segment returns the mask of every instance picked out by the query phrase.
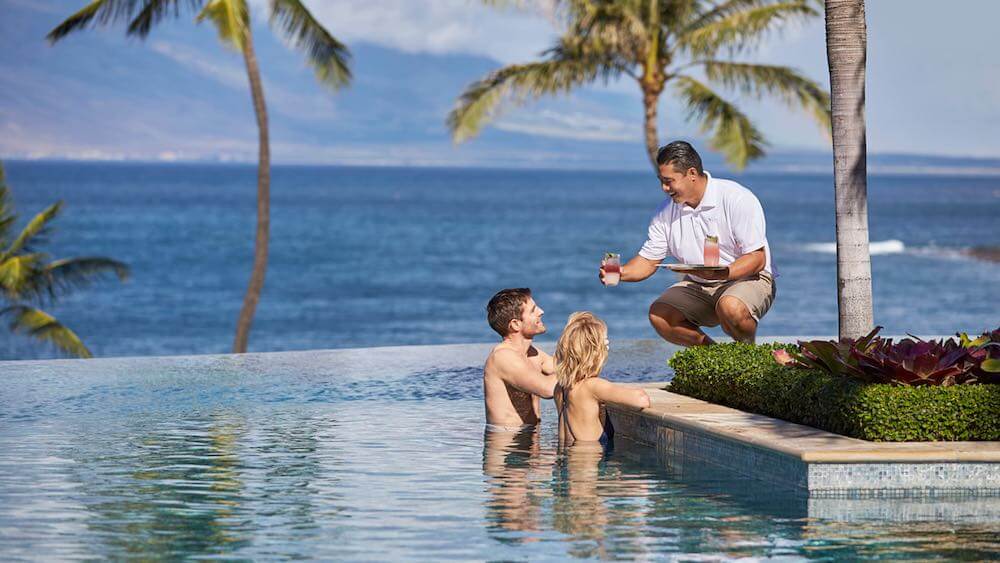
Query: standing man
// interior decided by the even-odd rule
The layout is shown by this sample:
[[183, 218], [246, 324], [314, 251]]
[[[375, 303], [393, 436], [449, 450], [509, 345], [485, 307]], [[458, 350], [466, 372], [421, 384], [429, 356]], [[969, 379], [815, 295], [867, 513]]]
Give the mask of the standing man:
[[542, 320], [543, 310], [534, 302], [529, 288], [503, 289], [492, 297], [487, 306], [487, 318], [490, 325], [502, 338], [502, 342], [493, 348], [485, 364], [483, 381], [487, 428], [493, 430], [519, 431], [540, 421], [540, 398], [552, 398], [554, 387], [556, 383], [554, 358], [533, 346], [533, 338], [545, 332], [546, 328]]
[[[649, 307], [649, 320], [659, 335], [669, 342], [685, 346], [713, 344], [713, 340], [699, 327], [722, 325], [723, 330], [737, 341], [754, 343], [758, 323], [773, 303], [776, 291], [771, 268], [771, 255], [765, 233], [765, 219], [761, 203], [751, 191], [734, 181], [714, 178], [704, 170], [700, 156], [688, 142], [676, 141], [659, 148], [657, 159], [661, 188], [669, 198], [658, 207], [649, 225], [647, 239], [638, 254], [621, 267], [621, 281], [635, 282], [644, 280], [656, 272], [658, 265], [669, 255], [685, 264], [703, 264], [706, 236], [717, 236], [721, 266], [726, 266], [726, 271], [689, 275], [669, 288]], [[605, 271], [602, 266], [599, 276], [603, 284]]]

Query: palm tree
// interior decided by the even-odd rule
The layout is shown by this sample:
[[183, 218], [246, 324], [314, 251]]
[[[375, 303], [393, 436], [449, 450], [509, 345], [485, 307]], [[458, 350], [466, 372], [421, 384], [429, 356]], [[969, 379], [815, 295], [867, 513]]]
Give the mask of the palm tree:
[[864, 0], [825, 0], [827, 54], [831, 81], [836, 225], [837, 240], [839, 333], [840, 338], [859, 338], [873, 329], [873, 310], [867, 203], [865, 105], [866, 31]]
[[503, 101], [519, 102], [565, 91], [599, 80], [606, 82], [626, 76], [638, 82], [645, 111], [645, 142], [648, 155], [655, 171], [658, 145], [657, 120], [659, 98], [669, 83], [685, 104], [689, 117], [699, 120], [704, 133], [711, 133], [710, 144], [738, 168], [764, 154], [765, 138], [748, 116], [710, 87], [708, 82], [751, 96], [774, 95], [809, 112], [827, 132], [829, 128], [829, 96], [818, 84], [791, 68], [729, 60], [732, 55], [751, 49], [769, 32], [785, 22], [818, 16], [811, 0], [564, 0], [558, 2], [565, 30], [554, 46], [545, 52], [541, 61], [504, 67], [475, 82], [462, 93], [447, 122], [456, 143], [474, 136], [486, 122], [496, 117]]
[[[127, 35], [146, 38], [154, 25], [166, 18], [179, 16], [183, 9], [199, 10], [196, 21], [210, 20], [215, 26], [222, 43], [242, 53], [246, 68], [259, 134], [257, 202], [257, 220], [252, 273], [237, 323], [233, 347], [234, 354], [246, 352], [249, 333], [264, 283], [268, 257], [269, 229], [270, 154], [267, 110], [257, 61], [254, 50], [250, 16], [246, 0], [92, 0], [88, 5], [71, 16], [49, 33], [47, 38], [53, 44], [69, 34], [96, 24], [127, 22]], [[347, 84], [351, 77], [348, 65], [350, 55], [346, 47], [328, 32], [299, 0], [269, 0], [270, 24], [286, 39], [305, 52], [320, 82], [336, 89]]]
[[125, 264], [108, 258], [98, 257], [85, 257], [51, 260], [48, 254], [36, 250], [36, 246], [44, 243], [52, 222], [58, 215], [62, 207], [62, 202], [55, 203], [36, 215], [17, 236], [13, 236], [13, 227], [16, 220], [2, 165], [0, 163], [0, 302], [0, 317], [9, 318], [11, 332], [23, 332], [37, 339], [51, 343], [66, 353], [85, 358], [91, 357], [91, 353], [76, 334], [52, 316], [32, 305], [47, 302], [54, 302], [58, 297], [75, 288], [84, 286], [107, 273], [115, 273], [121, 281], [127, 279], [129, 271]]

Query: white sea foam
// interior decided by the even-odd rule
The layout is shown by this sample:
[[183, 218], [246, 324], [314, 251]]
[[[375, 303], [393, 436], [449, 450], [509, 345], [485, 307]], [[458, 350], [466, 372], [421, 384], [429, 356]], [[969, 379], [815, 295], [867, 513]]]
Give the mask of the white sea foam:
[[[973, 255], [971, 247], [944, 247], [933, 244], [922, 246], [906, 246], [902, 241], [892, 239], [884, 241], [870, 242], [870, 255], [906, 254], [913, 256], [928, 257], [939, 259], [967, 261], [972, 260], [991, 260], [988, 258], [984, 258]], [[836, 243], [807, 243], [802, 246], [802, 250], [809, 252], [832, 254], [836, 254]]]
[[[869, 243], [869, 251], [871, 255], [899, 254], [906, 251], [906, 246], [902, 241], [894, 239], [883, 241], [875, 241]], [[802, 246], [806, 251], [822, 253], [827, 253], [836, 254], [836, 243], [832, 242], [828, 243], [824, 242], [822, 243], [809, 243]]]

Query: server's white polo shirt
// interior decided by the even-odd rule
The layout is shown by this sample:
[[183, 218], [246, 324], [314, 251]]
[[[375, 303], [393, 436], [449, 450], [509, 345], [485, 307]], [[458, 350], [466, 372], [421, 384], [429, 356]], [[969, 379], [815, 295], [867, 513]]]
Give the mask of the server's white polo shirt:
[[[708, 235], [719, 236], [720, 265], [728, 265], [744, 254], [763, 248], [766, 256], [764, 271], [772, 275], [771, 253], [766, 237], [766, 224], [763, 209], [757, 197], [747, 188], [734, 181], [714, 178], [705, 170], [708, 180], [705, 194], [697, 207], [693, 208], [683, 203], [675, 203], [669, 198], [659, 206], [649, 224], [647, 240], [639, 251], [639, 255], [650, 260], [661, 260], [670, 255], [682, 263], [693, 264], [702, 264], [704, 259], [704, 241]], [[700, 282], [709, 282], [694, 275], [690, 277]]]

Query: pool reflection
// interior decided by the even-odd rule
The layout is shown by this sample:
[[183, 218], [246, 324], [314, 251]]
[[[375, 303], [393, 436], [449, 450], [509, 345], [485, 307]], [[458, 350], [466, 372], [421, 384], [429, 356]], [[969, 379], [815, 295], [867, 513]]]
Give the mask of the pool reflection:
[[539, 534], [544, 528], [542, 520], [543, 505], [551, 496], [547, 483], [555, 456], [547, 452], [543, 456], [538, 428], [534, 427], [517, 432], [484, 430], [483, 472], [487, 479], [486, 517], [490, 536], [497, 541], [514, 544], [539, 541]]
[[118, 558], [150, 553], [179, 557], [195, 553], [212, 556], [234, 555], [255, 544], [266, 543], [270, 537], [283, 539], [280, 556], [305, 556], [288, 537], [300, 540], [322, 535], [334, 541], [341, 531], [335, 528], [324, 530], [315, 517], [336, 514], [338, 504], [335, 450], [322, 445], [332, 441], [331, 431], [336, 422], [326, 417], [295, 418], [295, 424], [285, 424], [280, 417], [269, 424], [251, 424], [242, 413], [222, 410], [194, 417], [140, 422], [126, 429], [126, 435], [110, 435], [96, 448], [71, 452], [82, 471], [75, 475], [88, 516], [86, 525], [102, 543], [90, 547], [101, 557]]

